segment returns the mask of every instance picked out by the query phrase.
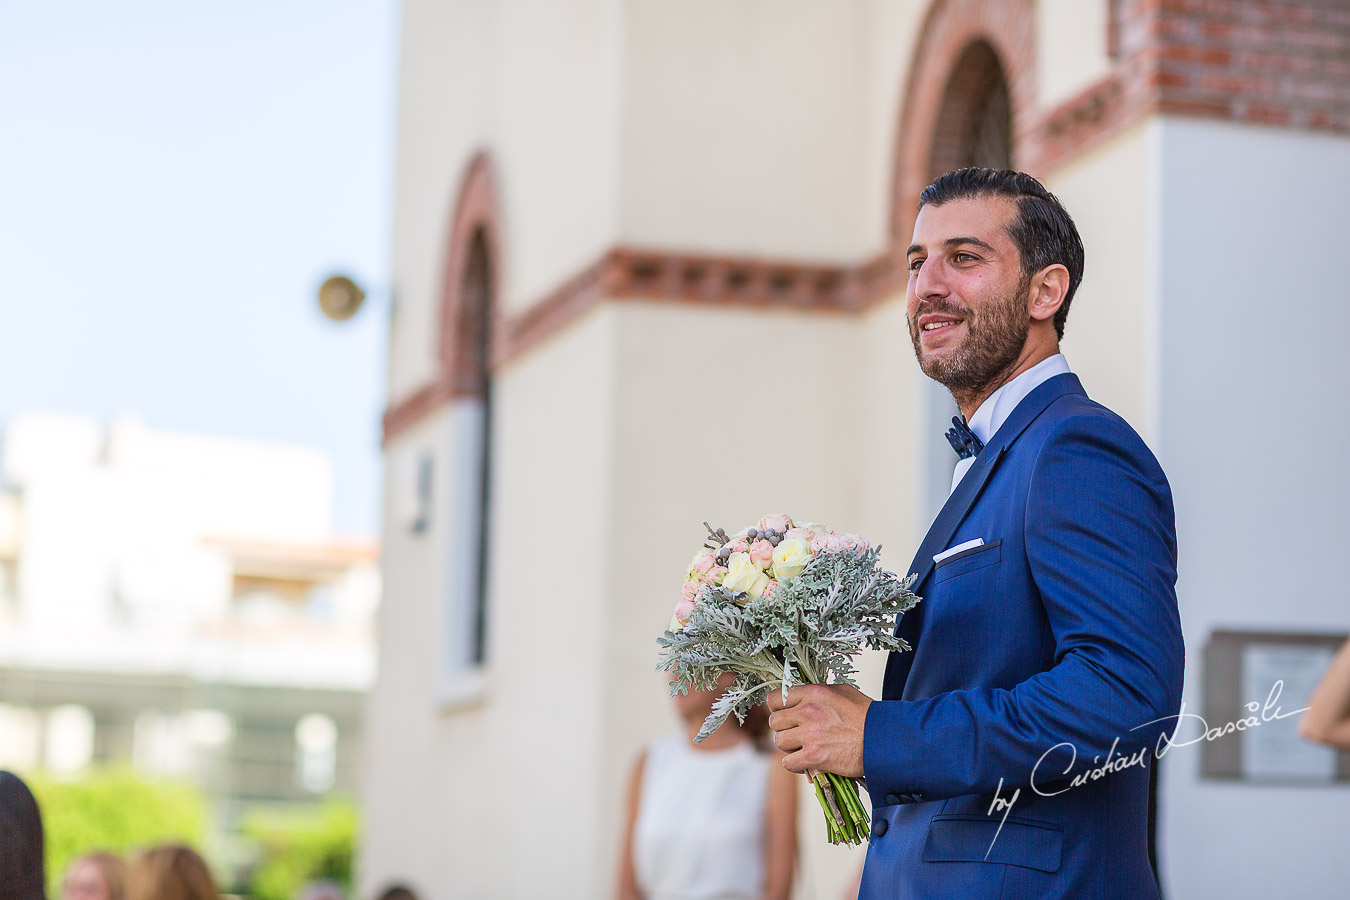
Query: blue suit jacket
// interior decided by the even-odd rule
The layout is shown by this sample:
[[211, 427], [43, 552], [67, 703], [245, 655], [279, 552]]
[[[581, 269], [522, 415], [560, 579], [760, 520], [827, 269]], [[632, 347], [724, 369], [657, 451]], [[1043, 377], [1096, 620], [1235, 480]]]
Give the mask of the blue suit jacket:
[[[888, 659], [882, 699], [868, 707], [863, 766], [875, 817], [860, 896], [864, 900], [903, 898], [1143, 898], [1159, 896], [1146, 847], [1148, 777], [1159, 735], [1170, 733], [1174, 717], [1181, 702], [1184, 650], [1177, 606], [1174, 512], [1167, 478], [1142, 440], [1121, 418], [1088, 399], [1075, 375], [1051, 377], [1027, 395], [993, 437], [936, 518], [912, 565], [922, 601], [897, 627], [915, 650]], [[985, 544], [934, 564], [933, 555], [976, 537]], [[1013, 807], [989, 812], [996, 792]]]

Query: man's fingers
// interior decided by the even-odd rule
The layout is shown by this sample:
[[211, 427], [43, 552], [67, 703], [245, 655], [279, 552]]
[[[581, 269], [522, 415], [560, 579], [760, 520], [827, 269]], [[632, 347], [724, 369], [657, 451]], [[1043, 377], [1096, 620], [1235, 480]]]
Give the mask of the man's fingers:
[[809, 767], [803, 762], [803, 753], [799, 751], [785, 755], [782, 759], [783, 766], [789, 771], [800, 774], [805, 773]]
[[802, 749], [803, 743], [801, 736], [795, 730], [777, 733], [773, 737], [773, 742], [776, 748], [782, 752], [789, 753]]
[[768, 721], [769, 726], [772, 731], [779, 732], [794, 727], [798, 722], [799, 717], [795, 710], [783, 709], [770, 714]]
[[862, 774], [862, 733], [867, 707], [872, 701], [859, 691], [847, 686], [825, 685], [805, 685], [793, 689], [785, 706], [779, 703], [769, 717], [769, 726], [773, 730], [775, 747], [784, 754], [783, 763], [787, 770], [800, 773], [810, 770], [828, 771], [856, 777]]
[[813, 686], [799, 686], [792, 688], [788, 693], [785, 701], [781, 689], [772, 690], [765, 699], [770, 710], [774, 711], [798, 705], [807, 695], [807, 689]]

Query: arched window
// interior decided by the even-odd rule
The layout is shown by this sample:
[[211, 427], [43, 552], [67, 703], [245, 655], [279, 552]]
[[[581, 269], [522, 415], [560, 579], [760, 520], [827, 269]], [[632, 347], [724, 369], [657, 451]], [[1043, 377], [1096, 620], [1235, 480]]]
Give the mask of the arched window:
[[976, 40], [969, 44], [959, 57], [948, 79], [933, 135], [930, 170], [931, 177], [962, 167], [979, 166], [994, 168], [1011, 168], [1013, 156], [1010, 97], [1006, 78], [994, 49], [984, 40]]
[[441, 327], [442, 372], [449, 388], [449, 467], [445, 486], [447, 582], [443, 700], [451, 704], [475, 698], [482, 688], [478, 676], [488, 659], [489, 584], [493, 411], [492, 363], [499, 274], [499, 234], [492, 168], [487, 156], [480, 154], [469, 165], [451, 226]]
[[472, 493], [472, 507], [465, 531], [473, 545], [468, 555], [472, 566], [473, 583], [467, 593], [472, 609], [468, 624], [471, 642], [469, 657], [473, 665], [482, 665], [486, 658], [486, 633], [492, 427], [491, 328], [492, 268], [485, 230], [481, 227], [474, 230], [464, 276], [461, 324], [464, 330], [460, 343], [462, 382], [468, 403], [476, 404], [478, 413], [471, 446], [466, 448], [472, 457], [466, 486]]

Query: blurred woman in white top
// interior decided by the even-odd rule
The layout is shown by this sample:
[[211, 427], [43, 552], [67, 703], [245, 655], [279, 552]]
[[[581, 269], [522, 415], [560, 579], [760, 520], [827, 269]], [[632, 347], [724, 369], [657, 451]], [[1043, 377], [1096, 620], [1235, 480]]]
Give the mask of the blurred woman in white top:
[[692, 742], [717, 697], [731, 682], [725, 675], [717, 690], [678, 695], [673, 699], [682, 723], [680, 731], [651, 743], [637, 759], [630, 777], [617, 897], [621, 900], [789, 900], [797, 847], [795, 834], [797, 779], [779, 764], [780, 755], [770, 748], [767, 752], [756, 741], [753, 719], [739, 727], [734, 717], [699, 745]]

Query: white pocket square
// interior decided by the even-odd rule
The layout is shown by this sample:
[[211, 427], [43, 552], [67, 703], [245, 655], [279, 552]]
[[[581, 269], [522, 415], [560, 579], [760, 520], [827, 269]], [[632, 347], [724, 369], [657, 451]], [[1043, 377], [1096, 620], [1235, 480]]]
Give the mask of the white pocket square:
[[934, 555], [933, 559], [935, 564], [940, 562], [945, 559], [963, 551], [983, 545], [986, 542], [981, 538], [976, 538], [949, 548], [938, 554]]

